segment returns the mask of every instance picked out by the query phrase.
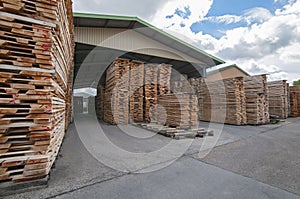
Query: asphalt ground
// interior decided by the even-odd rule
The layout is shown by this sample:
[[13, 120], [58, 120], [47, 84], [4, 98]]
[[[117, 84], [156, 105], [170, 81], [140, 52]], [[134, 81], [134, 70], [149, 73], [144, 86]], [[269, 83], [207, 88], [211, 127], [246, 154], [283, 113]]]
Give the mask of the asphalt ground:
[[[47, 187], [39, 188], [21, 193], [11, 194], [1, 187], [0, 194], [5, 198], [124, 198], [250, 198], [276, 198], [280, 199], [291, 198], [300, 198], [300, 118], [291, 118], [277, 125], [251, 126], [237, 126], [200, 123], [200, 126], [209, 127], [215, 130], [215, 136], [205, 138], [198, 138], [194, 140], [174, 140], [131, 126], [118, 127], [100, 124], [110, 142], [129, 153], [116, 154], [105, 148], [105, 144], [98, 130], [98, 122], [92, 115], [77, 115], [76, 125], [71, 125], [67, 133], [57, 160], [51, 172]], [[157, 151], [170, 143], [174, 143], [167, 150], [161, 153], [154, 153], [152, 158], [145, 157], [141, 162], [139, 157], [131, 156], [131, 154], [145, 154]], [[184, 148], [188, 142], [188, 148], [182, 152], [176, 148]], [[96, 155], [95, 151], [101, 154]]]

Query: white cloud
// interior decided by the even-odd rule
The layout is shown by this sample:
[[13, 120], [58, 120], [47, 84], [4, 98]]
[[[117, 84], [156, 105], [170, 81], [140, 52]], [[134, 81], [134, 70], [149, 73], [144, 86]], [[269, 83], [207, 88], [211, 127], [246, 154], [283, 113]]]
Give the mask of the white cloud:
[[120, 15], [139, 16], [140, 18], [147, 19], [151, 18], [154, 13], [167, 3], [167, 1], [165, 0], [141, 0], [143, 1], [137, 0], [102, 0], [74, 0], [74, 5], [73, 5], [75, 13], [76, 12], [87, 12], [92, 13], [109, 14]]
[[270, 11], [264, 8], [258, 7], [247, 10], [244, 14], [244, 19], [247, 23], [248, 24], [253, 24], [251, 23], [256, 22], [261, 23], [269, 19], [273, 16]]
[[[174, 31], [178, 31], [184, 34], [192, 35], [191, 33], [190, 27], [193, 23], [203, 19], [206, 14], [207, 14], [211, 7], [213, 2], [213, 0], [203, 0], [199, 1], [195, 0], [170, 0], [165, 2], [167, 2], [167, 3], [161, 6], [154, 15], [150, 18], [150, 22], [154, 25], [163, 29], [167, 27], [172, 30]], [[188, 18], [184, 18], [175, 14], [176, 9], [182, 10], [182, 11], [186, 9], [184, 8], [188, 8], [190, 12], [190, 16]], [[166, 18], [166, 16], [169, 16], [172, 15], [174, 16], [171, 18]], [[185, 24], [185, 26], [181, 27], [181, 23]]]
[[[245, 12], [252, 17], [261, 17], [262, 21], [246, 27], [240, 27], [229, 30], [226, 31], [224, 36], [219, 39], [215, 39], [215, 38], [207, 40], [207, 37], [201, 33], [197, 35], [197, 44], [204, 49], [208, 46], [212, 45], [214, 47], [208, 49], [210, 53], [217, 55], [227, 61], [235, 62], [244, 69], [253, 74], [263, 73], [267, 73], [271, 74], [269, 78], [273, 80], [276, 79], [288, 79], [290, 82], [300, 78], [300, 70], [299, 66], [300, 60], [300, 1], [289, 4], [276, 11], [274, 16], [259, 8], [257, 15], [254, 9], [250, 12]], [[203, 42], [205, 39], [208, 43]]]
[[222, 23], [226, 24], [237, 23], [242, 21], [242, 17], [241, 16], [231, 15], [224, 15], [222, 16], [215, 16], [207, 17], [203, 20], [205, 20], [216, 23]]
[[235, 15], [228, 15], [228, 14], [220, 16], [215, 16], [205, 17], [204, 20], [216, 23], [230, 24], [232, 23], [245, 22], [248, 24], [252, 24], [253, 22], [260, 23], [261, 23], [269, 19], [273, 16], [270, 11], [264, 8], [258, 7], [257, 7], [245, 11], [243, 15], [239, 16]]

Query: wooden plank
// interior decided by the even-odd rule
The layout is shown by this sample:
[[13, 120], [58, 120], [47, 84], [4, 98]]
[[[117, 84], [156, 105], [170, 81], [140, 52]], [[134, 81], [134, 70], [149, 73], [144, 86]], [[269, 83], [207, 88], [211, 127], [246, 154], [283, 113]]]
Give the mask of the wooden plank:
[[54, 28], [56, 28], [56, 24], [52, 23], [39, 20], [38, 20], [31, 18], [18, 15], [5, 12], [0, 11], [0, 16], [3, 17], [7, 17], [17, 19], [23, 21], [32, 23], [46, 26]]
[[0, 69], [12, 70], [25, 71], [32, 72], [47, 73], [53, 74], [56, 72], [53, 70], [44, 69], [38, 68], [33, 68], [33, 67], [31, 68], [19, 66], [10, 65], [4, 64], [0, 64]]

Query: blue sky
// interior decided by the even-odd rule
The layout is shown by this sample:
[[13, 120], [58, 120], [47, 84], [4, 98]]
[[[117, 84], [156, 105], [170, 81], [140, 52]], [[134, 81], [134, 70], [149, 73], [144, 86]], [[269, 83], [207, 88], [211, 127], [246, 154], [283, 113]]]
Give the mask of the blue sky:
[[236, 64], [251, 74], [271, 74], [268, 79], [273, 80], [286, 79], [290, 82], [300, 78], [300, 4], [300, 0], [154, 0], [128, 0], [124, 1], [114, 0], [76, 0], [74, 3], [74, 10], [78, 12], [86, 12], [106, 14], [136, 16], [188, 42], [209, 53], [219, 57], [227, 62]]
[[[282, 2], [275, 2], [272, 0], [234, 0], [214, 0], [212, 6], [206, 16], [207, 17], [211, 17], [227, 15], [232, 15], [239, 16], [245, 14], [249, 10], [257, 7], [264, 8], [268, 10], [274, 15], [275, 10], [281, 8], [284, 3]], [[219, 38], [224, 35], [224, 31], [227, 30], [239, 27], [246, 27], [249, 25], [244, 21], [233, 23], [228, 24], [224, 23], [219, 23], [206, 20], [202, 21], [193, 23], [191, 27], [190, 27], [192, 32], [197, 33], [201, 31], [206, 34], [209, 34], [217, 38]], [[256, 22], [253, 20], [252, 24]]]

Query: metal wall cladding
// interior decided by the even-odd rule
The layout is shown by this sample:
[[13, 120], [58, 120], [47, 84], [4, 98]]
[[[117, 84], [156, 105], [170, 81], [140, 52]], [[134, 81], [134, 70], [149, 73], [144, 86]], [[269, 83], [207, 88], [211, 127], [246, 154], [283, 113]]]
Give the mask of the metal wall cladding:
[[134, 52], [153, 56], [164, 57], [166, 58], [197, 63], [202, 62], [187, 55], [158, 42], [151, 38], [145, 36], [133, 30], [113, 28], [101, 28], [79, 27], [75, 27], [75, 42], [93, 45], [111, 48], [126, 51]]

